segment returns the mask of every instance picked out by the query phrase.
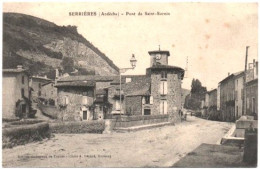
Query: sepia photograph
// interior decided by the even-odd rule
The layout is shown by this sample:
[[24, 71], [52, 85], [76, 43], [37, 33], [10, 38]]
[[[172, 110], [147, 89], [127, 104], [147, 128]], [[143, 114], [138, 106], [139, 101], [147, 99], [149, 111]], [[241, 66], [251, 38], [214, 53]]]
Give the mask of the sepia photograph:
[[86, 2], [82, 1], [30, 2], [13, 2], [3, 1], [2, 6], [2, 154], [2, 168], [9, 168], [214, 168], [257, 168], [258, 132], [258, 2], [158, 2]]

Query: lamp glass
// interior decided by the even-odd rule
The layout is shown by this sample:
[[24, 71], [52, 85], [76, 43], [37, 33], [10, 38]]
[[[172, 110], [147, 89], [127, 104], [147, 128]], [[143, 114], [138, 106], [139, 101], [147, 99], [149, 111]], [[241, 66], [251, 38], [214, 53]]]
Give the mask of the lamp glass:
[[137, 59], [136, 61], [135, 57], [134, 54], [133, 54], [131, 59], [130, 60], [131, 65], [134, 69], [136, 66]]

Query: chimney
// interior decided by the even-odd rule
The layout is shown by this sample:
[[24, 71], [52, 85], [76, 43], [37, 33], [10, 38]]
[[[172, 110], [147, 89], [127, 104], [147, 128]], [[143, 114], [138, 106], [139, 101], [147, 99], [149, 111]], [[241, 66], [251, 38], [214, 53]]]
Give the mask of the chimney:
[[228, 76], [230, 76], [230, 72], [228, 72]]
[[17, 69], [20, 70], [24, 69], [23, 68], [23, 66], [21, 65], [17, 65]]

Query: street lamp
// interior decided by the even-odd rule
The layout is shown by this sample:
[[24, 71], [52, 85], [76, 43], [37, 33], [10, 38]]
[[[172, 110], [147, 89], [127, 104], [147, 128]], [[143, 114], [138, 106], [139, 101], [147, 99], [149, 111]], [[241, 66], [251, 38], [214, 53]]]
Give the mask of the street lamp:
[[120, 101], [120, 120], [121, 118], [122, 109], [121, 96], [121, 90], [122, 86], [121, 81], [121, 73], [125, 73], [127, 70], [134, 69], [136, 66], [137, 59], [136, 61], [135, 56], [133, 53], [132, 56], [130, 60], [130, 63], [132, 67], [130, 68], [123, 68], [119, 69], [120, 77], [120, 89], [119, 93]]

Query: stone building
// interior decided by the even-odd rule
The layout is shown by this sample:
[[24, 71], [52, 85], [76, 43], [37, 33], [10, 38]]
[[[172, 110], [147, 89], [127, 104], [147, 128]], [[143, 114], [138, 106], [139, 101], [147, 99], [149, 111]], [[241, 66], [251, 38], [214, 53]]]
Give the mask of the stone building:
[[93, 110], [91, 107], [93, 104], [95, 93], [95, 82], [93, 81], [88, 81], [84, 80], [86, 81], [63, 81], [57, 82], [55, 86], [57, 87], [58, 98], [57, 105], [60, 110], [59, 119], [61, 119], [65, 121], [70, 120], [77, 120], [75, 121], [84, 120], [93, 120], [94, 117]]
[[3, 118], [28, 117], [28, 116], [30, 109], [30, 102], [29, 104], [30, 98], [29, 77], [29, 73], [19, 65], [18, 67], [17, 65], [17, 69], [3, 69], [3, 86], [2, 91], [3, 89], [2, 96], [3, 100], [2, 104], [3, 104], [2, 112], [2, 116]]
[[30, 80], [30, 84], [29, 84], [32, 89], [33, 89], [32, 94], [32, 99], [34, 100], [40, 97], [42, 97], [42, 85], [52, 81], [51, 79], [47, 78], [47, 76], [32, 76]]
[[249, 115], [255, 116], [257, 119], [258, 113], [258, 78], [255, 79], [250, 81], [246, 83], [246, 97], [247, 101], [246, 108], [246, 114]]
[[164, 115], [168, 114], [177, 120], [178, 116], [178, 110], [180, 110], [182, 106], [181, 95], [182, 92], [181, 87], [181, 81], [184, 75], [184, 71], [182, 68], [168, 65], [168, 58], [170, 55], [169, 51], [163, 51], [160, 50], [156, 51], [152, 51], [148, 52], [150, 56], [150, 67], [146, 69], [146, 75], [131, 76], [127, 76], [123, 77], [123, 82], [121, 96], [121, 111], [120, 106], [119, 96], [120, 89], [118, 85], [108, 87], [108, 101], [112, 103], [112, 114], [120, 113], [127, 115]]
[[217, 104], [217, 89], [213, 89], [213, 90], [207, 92], [208, 96], [208, 105], [207, 105], [209, 108], [215, 106], [216, 108]]
[[253, 115], [257, 120], [258, 116], [258, 61], [253, 60], [253, 63], [249, 63], [249, 68], [247, 72], [246, 83], [246, 114], [249, 115]]
[[220, 97], [220, 109], [222, 113], [222, 120], [225, 121], [235, 121], [236, 117], [236, 106], [235, 108], [236, 92], [235, 83], [237, 79], [237, 77], [241, 77], [239, 76], [244, 72], [242, 71], [236, 73], [230, 74], [224, 79], [220, 82], [219, 81]]
[[46, 100], [48, 105], [52, 105], [55, 106], [57, 102], [57, 88], [53, 86], [55, 85], [54, 81], [49, 81], [51, 82], [48, 82], [44, 84], [42, 84], [41, 91], [41, 97], [45, 99]]
[[[74, 95], [77, 89], [77, 94], [83, 95], [82, 94], [86, 88], [79, 89], [81, 84], [85, 82], [85, 83], [90, 85], [90, 81], [92, 86], [84, 86], [87, 87], [91, 87], [92, 95], [87, 95], [93, 99], [93, 106], [87, 105], [94, 108], [88, 110], [93, 116], [87, 119], [95, 119], [110, 118], [114, 115], [119, 115], [119, 114], [131, 116], [150, 115], [170, 115], [177, 120], [178, 116], [178, 110], [180, 110], [182, 106], [181, 96], [182, 92], [181, 87], [181, 81], [184, 75], [184, 71], [182, 68], [168, 65], [168, 58], [170, 55], [169, 51], [157, 51], [152, 51], [148, 53], [150, 54], [151, 66], [146, 69], [146, 75], [125, 75], [121, 76], [121, 104], [120, 101], [120, 76], [102, 76], [98, 75], [78, 76], [69, 76], [57, 80], [56, 86], [58, 89], [58, 98], [62, 97]], [[81, 102], [73, 99], [68, 99], [76, 105], [71, 109], [77, 110], [82, 106]], [[64, 84], [66, 84], [66, 95], [64, 92]], [[71, 85], [75, 83], [76, 85]]]
[[244, 87], [244, 72], [241, 72], [241, 73], [237, 75], [234, 79], [235, 83], [235, 118], [236, 120], [240, 118], [243, 114], [243, 95], [244, 91], [243, 93]]

